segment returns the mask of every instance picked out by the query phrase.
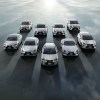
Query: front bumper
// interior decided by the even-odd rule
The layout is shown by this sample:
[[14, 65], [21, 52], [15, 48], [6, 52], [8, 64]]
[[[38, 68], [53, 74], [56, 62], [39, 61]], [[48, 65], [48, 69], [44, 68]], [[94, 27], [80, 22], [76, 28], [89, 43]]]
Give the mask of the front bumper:
[[26, 52], [22, 53], [24, 52], [21, 52], [21, 56], [36, 56], [38, 54], [36, 53]]
[[41, 64], [45, 66], [54, 66], [58, 65], [58, 61], [48, 60], [44, 61], [42, 60]]
[[88, 45], [82, 45], [81, 47], [84, 49], [96, 49], [96, 45], [90, 44], [86, 44]]
[[72, 52], [65, 53], [67, 52], [62, 52], [64, 56], [78, 56], [80, 54]]
[[4, 46], [4, 49], [17, 49], [19, 47], [17, 46]]
[[20, 30], [21, 32], [26, 31], [30, 31], [30, 28], [22, 27], [24, 28], [20, 28]]
[[53, 35], [62, 36], [60, 35], [65, 35], [65, 32], [59, 31], [55, 32], [53, 32]]
[[47, 31], [35, 31], [35, 35], [47, 35]]
[[80, 31], [80, 27], [73, 27], [68, 29], [71, 31], [78, 31], [79, 32]]

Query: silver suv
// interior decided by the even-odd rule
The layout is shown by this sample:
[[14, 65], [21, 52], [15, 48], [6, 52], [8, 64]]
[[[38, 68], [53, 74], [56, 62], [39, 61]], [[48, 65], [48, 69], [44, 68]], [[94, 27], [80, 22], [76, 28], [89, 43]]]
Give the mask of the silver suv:
[[80, 32], [80, 25], [78, 21], [76, 20], [68, 20], [67, 27], [68, 30], [71, 31], [75, 31]]
[[41, 65], [49, 66], [53, 66], [58, 65], [58, 51], [56, 45], [53, 43], [46, 43], [43, 47], [42, 51], [41, 60]]
[[32, 28], [32, 22], [30, 21], [24, 21], [23, 23], [22, 21], [20, 28], [20, 32], [26, 32], [31, 30]]
[[66, 38], [67, 39], [62, 39], [61, 42], [62, 54], [65, 56], [78, 56], [79, 55], [79, 51], [75, 41], [74, 39]]
[[47, 24], [37, 24], [36, 28], [35, 26], [34, 35], [36, 36], [41, 35], [46, 36], [48, 31], [48, 29], [46, 25]]
[[86, 32], [80, 32], [77, 37], [79, 45], [82, 47], [80, 48], [87, 49], [95, 49], [96, 47], [96, 40], [95, 42], [94, 38], [90, 33]]
[[10, 34], [7, 38], [7, 39], [4, 44], [4, 49], [18, 49], [18, 48], [22, 41], [22, 35], [18, 34]]
[[61, 36], [61, 35], [65, 36], [65, 26], [61, 24], [55, 24], [53, 27], [53, 36]]
[[37, 55], [38, 45], [39, 47], [39, 42], [38, 38], [32, 37], [27, 37], [23, 44], [22, 48], [21, 49], [21, 56], [36, 56]]

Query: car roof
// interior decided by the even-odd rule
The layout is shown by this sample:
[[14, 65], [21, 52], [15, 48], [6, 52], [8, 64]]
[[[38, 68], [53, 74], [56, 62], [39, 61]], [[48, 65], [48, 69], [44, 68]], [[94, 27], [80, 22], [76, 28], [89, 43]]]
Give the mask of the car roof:
[[76, 19], [70, 19], [67, 21], [79, 21]]
[[17, 37], [22, 35], [16, 33], [15, 34], [11, 34], [8, 36], [17, 36]]
[[26, 21], [21, 21], [24, 22], [32, 22], [29, 20], [24, 20]]
[[65, 41], [74, 41], [75, 43], [75, 40], [71, 38], [66, 38], [62, 40]]
[[28, 37], [24, 40], [27, 41], [31, 41], [35, 40], [35, 41], [39, 38], [33, 37]]
[[88, 32], [80, 32], [80, 34], [85, 35], [92, 35]]
[[58, 23], [53, 24], [56, 25], [62, 25], [64, 24]]
[[55, 44], [53, 43], [45, 43], [44, 47], [47, 48], [55, 48]]
[[39, 25], [47, 25], [44, 23], [39, 23], [41, 24], [36, 24]]

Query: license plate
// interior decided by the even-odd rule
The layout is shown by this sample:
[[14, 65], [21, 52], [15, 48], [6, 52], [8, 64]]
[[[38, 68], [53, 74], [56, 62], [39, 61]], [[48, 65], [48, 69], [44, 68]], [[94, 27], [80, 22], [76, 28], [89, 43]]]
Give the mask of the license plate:
[[48, 63], [48, 65], [51, 65], [51, 63]]
[[92, 48], [90, 45], [88, 48]]
[[70, 55], [73, 55], [73, 53], [70, 53]]
[[11, 49], [11, 47], [8, 47], [8, 49]]
[[30, 55], [28, 52], [27, 55]]

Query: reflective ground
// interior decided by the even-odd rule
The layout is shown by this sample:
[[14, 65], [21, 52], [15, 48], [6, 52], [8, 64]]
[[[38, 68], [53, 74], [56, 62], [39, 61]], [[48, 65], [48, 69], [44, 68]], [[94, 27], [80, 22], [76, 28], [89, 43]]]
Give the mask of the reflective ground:
[[[100, 100], [100, 45], [100, 38], [99, 40], [100, 34], [100, 8], [100, 1], [98, 0], [93, 1], [89, 0], [35, 0], [0, 0], [0, 100]], [[84, 51], [79, 48], [80, 52], [79, 57], [75, 58], [71, 57], [63, 57], [60, 48], [60, 42], [63, 37], [57, 37], [54, 38], [52, 34], [52, 25], [55, 23], [61, 23], [65, 25], [66, 27], [67, 20], [72, 18], [80, 20], [79, 21], [81, 26], [81, 30], [84, 31], [88, 31], [93, 34], [97, 43], [97, 48], [95, 52], [89, 51]], [[20, 51], [21, 45], [18, 51], [13, 51], [5, 52], [3, 49], [3, 44], [7, 36], [12, 33], [19, 33], [19, 31], [20, 23], [24, 20], [30, 20], [33, 22], [33, 26], [34, 26], [39, 23], [46, 23], [48, 27], [48, 33], [47, 37], [40, 37], [39, 36], [40, 44], [37, 57], [30, 58], [30, 57], [23, 59], [20, 56]], [[44, 43], [46, 43], [47, 42], [54, 42], [57, 46], [59, 50], [59, 65], [57, 68], [49, 69], [41, 68], [41, 64], [40, 60], [41, 58], [41, 54], [40, 52]], [[34, 36], [33, 28], [32, 32], [27, 33], [23, 33], [23, 42], [27, 36]], [[71, 34], [66, 30], [66, 37], [70, 37], [75, 39], [76, 41], [76, 33], [75, 35]]]

